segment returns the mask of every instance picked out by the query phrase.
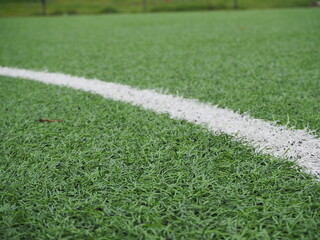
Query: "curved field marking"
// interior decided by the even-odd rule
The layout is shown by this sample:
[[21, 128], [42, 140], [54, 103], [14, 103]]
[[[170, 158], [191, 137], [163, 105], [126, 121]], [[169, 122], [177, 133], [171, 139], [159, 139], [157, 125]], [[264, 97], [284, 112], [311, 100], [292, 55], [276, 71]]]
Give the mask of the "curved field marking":
[[290, 129], [285, 126], [276, 126], [274, 123], [252, 118], [249, 116], [241, 115], [230, 110], [224, 109], [197, 101], [193, 99], [187, 99], [176, 96], [158, 93], [152, 90], [141, 90], [125, 85], [102, 81], [95, 79], [87, 79], [59, 73], [54, 73], [42, 72], [6, 67], [0, 67], [0, 75], [33, 80], [45, 83], [68, 87], [98, 94], [106, 98], [129, 103], [133, 105], [141, 106], [146, 109], [159, 113], [168, 113], [171, 118], [176, 119], [182, 119], [195, 124], [204, 125], [214, 133], [225, 133], [233, 136], [238, 139], [247, 141], [259, 151], [278, 157], [284, 157], [292, 160], [296, 160], [300, 165], [306, 167], [306, 170], [320, 177], [320, 139], [303, 130], [298, 130]]

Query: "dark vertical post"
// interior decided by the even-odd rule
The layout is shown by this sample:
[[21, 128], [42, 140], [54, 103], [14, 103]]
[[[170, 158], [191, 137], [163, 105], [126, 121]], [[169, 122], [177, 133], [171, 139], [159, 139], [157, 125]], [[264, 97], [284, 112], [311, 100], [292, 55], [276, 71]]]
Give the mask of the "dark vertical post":
[[45, 15], [46, 15], [46, 0], [41, 0], [42, 8], [42, 14]]
[[143, 12], [147, 12], [148, 8], [147, 10], [147, 0], [142, 0], [142, 6], [143, 4], [142, 8], [143, 6]]
[[238, 9], [238, 0], [234, 0], [234, 9]]

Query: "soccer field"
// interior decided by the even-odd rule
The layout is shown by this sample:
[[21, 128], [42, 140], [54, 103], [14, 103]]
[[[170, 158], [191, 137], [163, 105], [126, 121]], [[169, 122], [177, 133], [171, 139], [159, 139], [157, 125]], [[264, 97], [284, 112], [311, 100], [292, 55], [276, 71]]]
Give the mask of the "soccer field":
[[[138, 106], [103, 98], [94, 94], [17, 78], [2, 76], [0, 80], [0, 130], [1, 138], [0, 165], [1, 211], [0, 238], [7, 239], [248, 239], [320, 239], [320, 183], [302, 169], [296, 161], [288, 161], [258, 152], [251, 145], [223, 133], [217, 135], [203, 126], [198, 126], [183, 120], [174, 120], [167, 114], [157, 114]], [[66, 74], [122, 84], [141, 89], [153, 89], [158, 92], [194, 99], [267, 121], [297, 129], [308, 129], [318, 140], [320, 135], [320, 12], [316, 9], [296, 9], [292, 10], [268, 10], [258, 11], [156, 14], [33, 18], [14, 18], [0, 19], [0, 66]], [[38, 122], [44, 118], [64, 121], [58, 122]]]

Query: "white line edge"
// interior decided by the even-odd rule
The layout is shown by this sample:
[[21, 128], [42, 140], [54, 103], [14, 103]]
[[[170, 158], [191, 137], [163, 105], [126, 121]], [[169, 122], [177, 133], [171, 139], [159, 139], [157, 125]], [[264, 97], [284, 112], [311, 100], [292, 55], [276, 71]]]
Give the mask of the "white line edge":
[[310, 133], [304, 130], [291, 129], [285, 126], [277, 126], [273, 123], [259, 119], [255, 119], [246, 115], [241, 115], [230, 110], [199, 102], [198, 100], [192, 99], [187, 99], [177, 96], [159, 93], [152, 90], [141, 90], [125, 85], [97, 80], [98, 79], [87, 79], [60, 73], [53, 73], [43, 72], [14, 68], [0, 66], [0, 75], [10, 77], [20, 78], [38, 81], [44, 83], [68, 87], [93, 93], [103, 96], [105, 98], [128, 103], [139, 106], [157, 113], [168, 113], [171, 118], [183, 120], [200, 125], [205, 125], [208, 129], [217, 134], [222, 132], [241, 140], [245, 140], [259, 151], [278, 157], [297, 161], [298, 164], [306, 168], [306, 171], [310, 172], [320, 178], [320, 140]]

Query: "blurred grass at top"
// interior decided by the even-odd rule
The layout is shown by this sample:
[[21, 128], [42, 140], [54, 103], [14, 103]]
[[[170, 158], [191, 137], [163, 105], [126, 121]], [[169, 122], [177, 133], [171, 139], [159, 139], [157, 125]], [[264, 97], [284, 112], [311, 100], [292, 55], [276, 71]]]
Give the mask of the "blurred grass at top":
[[[143, 0], [46, 0], [46, 9], [47, 15], [61, 15], [84, 14], [122, 13], [134, 13], [143, 11]], [[207, 10], [230, 9], [234, 7], [235, 0], [146, 0], [146, 7], [148, 12], [183, 11], [196, 11]], [[0, 17], [19, 16], [27, 16], [42, 15], [41, 0], [0, 0]], [[239, 9], [264, 8], [279, 8], [302, 7], [310, 7], [316, 1], [310, 0], [237, 0]]]

